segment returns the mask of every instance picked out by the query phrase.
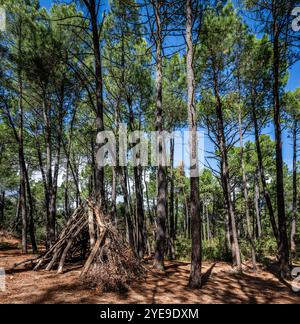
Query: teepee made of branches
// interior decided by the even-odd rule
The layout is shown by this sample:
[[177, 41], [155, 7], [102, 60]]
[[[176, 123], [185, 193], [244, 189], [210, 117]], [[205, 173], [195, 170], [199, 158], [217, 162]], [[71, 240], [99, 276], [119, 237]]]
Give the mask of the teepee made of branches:
[[137, 258], [124, 237], [110, 221], [110, 217], [105, 215], [101, 210], [92, 200], [88, 199], [75, 210], [53, 246], [47, 251], [39, 257], [16, 264], [13, 269], [21, 265], [25, 266], [31, 265], [34, 270], [44, 269], [45, 270], [56, 270], [60, 274], [64, 272], [66, 262], [80, 247], [82, 243], [82, 237], [84, 233], [88, 233], [88, 244], [89, 252], [82, 269], [81, 273], [81, 277], [88, 276], [89, 271], [93, 271], [97, 268], [97, 273], [107, 276], [108, 271], [110, 276], [116, 275], [118, 276], [124, 276], [124, 282], [127, 282], [129, 277], [139, 276], [143, 272], [143, 268], [138, 258]]

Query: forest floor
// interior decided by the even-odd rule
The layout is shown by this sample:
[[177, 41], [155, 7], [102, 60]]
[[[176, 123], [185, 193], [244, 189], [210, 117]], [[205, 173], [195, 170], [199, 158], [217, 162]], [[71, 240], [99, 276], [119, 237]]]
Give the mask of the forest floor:
[[[80, 265], [74, 265], [61, 275], [57, 275], [56, 272], [39, 271], [35, 272], [21, 268], [6, 276], [6, 292], [0, 292], [0, 303], [24, 303], [28, 304], [45, 303], [56, 303], [60, 304], [77, 303], [107, 304], [114, 303], [134, 304], [139, 303], [160, 304], [180, 304], [237, 303], [256, 303], [263, 304], [267, 303], [286, 304], [295, 303], [300, 304], [300, 295], [292, 292], [290, 282], [280, 280], [276, 275], [276, 269], [272, 264], [259, 266], [259, 271], [254, 274], [246, 263], [243, 274], [234, 273], [229, 264], [220, 262], [215, 264], [209, 263], [204, 263], [204, 269], [206, 282], [201, 290], [191, 290], [187, 288], [190, 264], [183, 262], [166, 262], [166, 273], [156, 273], [149, 271], [146, 278], [132, 285], [127, 292], [122, 294], [112, 293], [101, 294], [95, 290], [88, 289], [79, 282]], [[31, 257], [25, 256], [20, 253], [18, 240], [12, 237], [1, 237], [0, 242], [0, 268], [10, 269], [16, 263]], [[151, 262], [147, 266], [150, 270]]]

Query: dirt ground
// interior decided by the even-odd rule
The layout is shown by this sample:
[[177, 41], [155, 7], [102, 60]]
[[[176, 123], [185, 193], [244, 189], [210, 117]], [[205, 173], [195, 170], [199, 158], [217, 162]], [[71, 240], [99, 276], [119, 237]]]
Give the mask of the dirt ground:
[[[20, 269], [13, 273], [6, 276], [6, 292], [0, 292], [0, 303], [5, 304], [20, 303], [25, 304], [56, 303], [60, 304], [77, 303], [110, 304], [115, 303], [134, 304], [139, 303], [160, 304], [206, 304], [211, 303], [218, 304], [222, 303], [231, 304], [251, 303], [267, 304], [272, 303], [281, 304], [300, 303], [300, 296], [291, 291], [290, 283], [280, 280], [274, 273], [271, 266], [267, 268], [260, 265], [259, 270], [255, 275], [245, 264], [243, 275], [234, 273], [230, 265], [225, 263], [210, 264], [204, 262], [204, 270], [207, 281], [201, 290], [191, 290], [186, 287], [189, 273], [189, 264], [181, 262], [168, 262], [165, 274], [154, 273], [150, 270], [145, 280], [133, 284], [127, 293], [121, 294], [112, 293], [100, 294], [97, 291], [85, 288], [79, 281], [80, 267], [73, 267], [62, 275], [57, 275], [55, 271], [40, 271], [36, 272], [24, 269]], [[0, 239], [0, 266], [8, 270], [17, 262], [30, 258], [21, 254], [18, 248], [18, 241], [13, 238]]]

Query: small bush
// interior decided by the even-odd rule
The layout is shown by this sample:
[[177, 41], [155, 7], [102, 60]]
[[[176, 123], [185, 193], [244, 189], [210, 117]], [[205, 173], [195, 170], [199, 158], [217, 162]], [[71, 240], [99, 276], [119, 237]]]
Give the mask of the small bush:
[[271, 237], [263, 237], [256, 243], [257, 253], [259, 257], [264, 257], [277, 254], [277, 244], [275, 238]]
[[[230, 257], [226, 248], [226, 242], [223, 240], [217, 239], [213, 239], [209, 241], [202, 241], [202, 257], [203, 261], [230, 261]], [[179, 238], [176, 242], [176, 251], [177, 259], [181, 260], [190, 261], [191, 257], [191, 246], [192, 244], [190, 239], [184, 238]]]

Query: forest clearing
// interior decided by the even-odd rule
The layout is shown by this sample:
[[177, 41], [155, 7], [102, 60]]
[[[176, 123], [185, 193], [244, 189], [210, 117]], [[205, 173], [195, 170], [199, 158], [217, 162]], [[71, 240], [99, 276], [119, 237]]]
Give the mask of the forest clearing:
[[99, 304], [241, 304], [300, 303], [300, 184], [299, 153], [300, 115], [300, 1], [293, 0], [0, 0], [0, 304], [86, 303]]
[[[234, 273], [230, 264], [220, 262], [215, 264], [206, 262], [203, 265], [203, 273], [212, 270], [209, 279], [201, 290], [196, 291], [187, 288], [190, 264], [185, 262], [168, 261], [166, 265], [166, 274], [149, 272], [145, 278], [131, 286], [129, 290], [123, 293], [108, 293], [102, 294], [95, 290], [88, 289], [79, 282], [80, 269], [82, 265], [78, 264], [69, 265], [69, 269], [63, 275], [57, 276], [56, 272], [40, 271], [34, 272], [22, 269], [8, 275], [7, 289], [5, 293], [0, 293], [0, 303], [51, 304], [113, 304], [117, 303], [126, 304], [139, 303], [148, 304], [253, 304], [259, 303], [264, 304], [300, 304], [300, 296], [292, 292], [289, 282], [282, 283], [278, 277], [259, 265], [258, 273], [252, 273], [250, 264], [245, 264], [243, 274]], [[20, 252], [18, 239], [6, 238], [0, 244], [6, 243], [6, 248], [0, 248], [0, 266], [9, 269], [15, 264], [24, 260], [24, 256]], [[150, 261], [145, 264], [151, 270]]]

